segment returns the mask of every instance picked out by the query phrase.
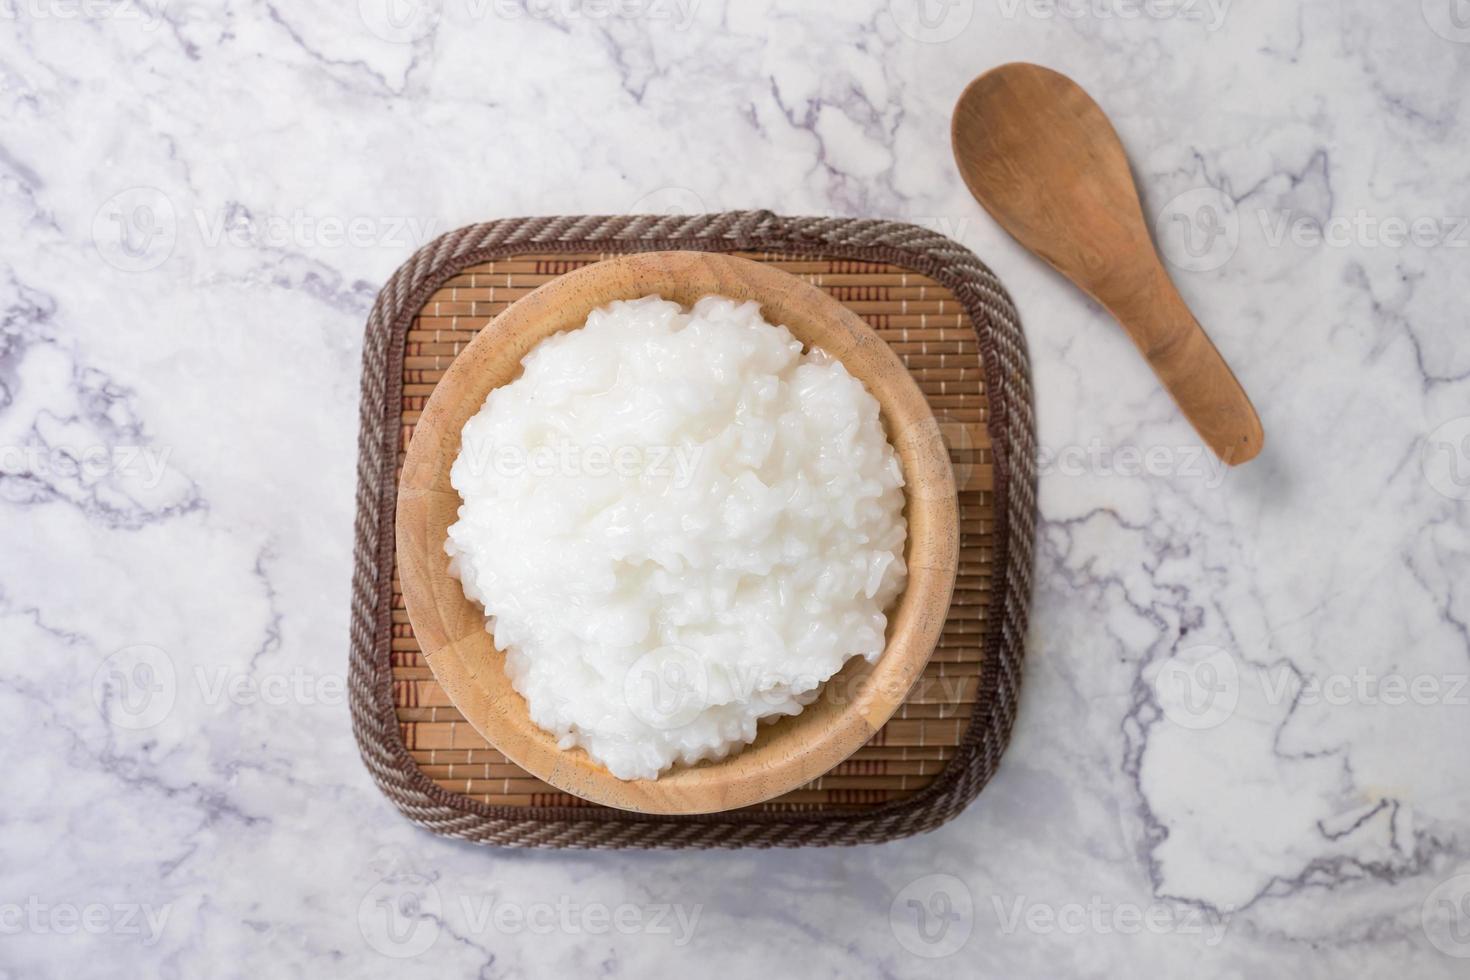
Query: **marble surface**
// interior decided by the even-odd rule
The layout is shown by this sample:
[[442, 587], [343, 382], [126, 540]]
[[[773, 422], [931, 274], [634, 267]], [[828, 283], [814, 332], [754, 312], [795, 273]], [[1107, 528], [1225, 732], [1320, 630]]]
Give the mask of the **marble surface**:
[[[1470, 962], [1470, 348], [1468, 344], [1470, 7], [1462, 0], [1230, 3], [1226, 0], [876, 0], [839, 4], [696, 0], [205, 3], [194, 0], [3, 0], [0, 65], [0, 744], [0, 978], [116, 976], [682, 975], [939, 976], [1465, 977]], [[377, 287], [418, 244], [453, 226], [511, 214], [750, 208], [910, 219], [960, 238], [1002, 274], [1023, 313], [1034, 363], [1043, 467], [1033, 624], [1018, 730], [998, 777], [969, 811], [936, 833], [883, 847], [803, 852], [551, 854], [481, 850], [421, 833], [377, 793], [359, 761], [343, 702], [361, 327]], [[1262, 458], [1228, 473], [1212, 464], [1109, 318], [1004, 236], [965, 194], [947, 148], [949, 107], [970, 76], [1015, 58], [1056, 66], [1098, 94], [1119, 128], [1181, 288], [1259, 405], [1269, 439]]]

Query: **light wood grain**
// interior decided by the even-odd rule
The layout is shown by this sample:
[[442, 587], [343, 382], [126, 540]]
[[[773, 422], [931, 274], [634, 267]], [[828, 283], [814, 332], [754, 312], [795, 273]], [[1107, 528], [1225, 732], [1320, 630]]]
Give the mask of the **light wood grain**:
[[1257, 456], [1265, 440], [1260, 421], [1241, 385], [1177, 292], [1154, 248], [1122, 145], [1106, 115], [1082, 89], [1067, 77], [1036, 65], [1018, 63], [1001, 66], [973, 80], [959, 99], [952, 121], [953, 149], [961, 174], [974, 196], [1012, 236], [1092, 296], [1118, 319], [1206, 444], [1227, 464], [1239, 464]]
[[[504, 756], [547, 784], [597, 803], [648, 813], [702, 813], [752, 805], [787, 793], [830, 770], [866, 743], [893, 715], [925, 668], [945, 623], [960, 558], [957, 490], [940, 427], [924, 396], [895, 352], [854, 314], [811, 285], [776, 269], [733, 256], [666, 251], [617, 258], [568, 273], [521, 298], [477, 334], [452, 363], [426, 403], [408, 448], [399, 487], [396, 539], [404, 600], [415, 635], [435, 678], [470, 724]], [[842, 361], [878, 400], [885, 429], [899, 456], [906, 480], [909, 584], [889, 618], [888, 646], [876, 664], [853, 660], [825, 687], [823, 696], [800, 715], [764, 727], [756, 743], [729, 759], [674, 770], [657, 780], [619, 781], [579, 749], [566, 751], [530, 721], [524, 701], [511, 687], [478, 606], [468, 600], [449, 570], [443, 544], [461, 501], [449, 482], [449, 468], [459, 451], [460, 431], [492, 390], [519, 377], [521, 359], [537, 342], [559, 331], [579, 328], [591, 310], [614, 300], [653, 294], [688, 305], [709, 293], [760, 301], [766, 319], [784, 324], [808, 347], [819, 346]]]

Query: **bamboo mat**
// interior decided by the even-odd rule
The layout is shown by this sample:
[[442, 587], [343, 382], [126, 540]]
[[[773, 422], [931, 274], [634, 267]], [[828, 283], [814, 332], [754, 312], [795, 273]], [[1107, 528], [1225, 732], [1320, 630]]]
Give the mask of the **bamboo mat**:
[[[975, 710], [983, 660], [981, 645], [991, 595], [996, 587], [994, 474], [981, 358], [975, 329], [962, 303], [942, 284], [902, 267], [885, 263], [758, 252], [736, 252], [803, 277], [854, 311], [882, 337], [906, 364], [939, 418], [955, 468], [961, 516], [960, 567], [950, 614], [934, 657], [902, 707], [876, 736], [848, 760], [804, 787], [752, 809], [792, 812], [868, 809], [910, 797], [930, 783], [953, 758]], [[443, 789], [493, 807], [600, 807], [549, 786], [517, 767], [482, 739], [453, 706], [420, 653], [403, 601], [395, 561], [391, 603], [391, 665], [393, 702], [403, 744], [425, 775]], [[614, 253], [524, 254], [468, 267], [444, 282], [412, 319], [404, 349], [397, 466], [399, 470], [420, 411], [451, 361], [489, 320], [535, 287]]]

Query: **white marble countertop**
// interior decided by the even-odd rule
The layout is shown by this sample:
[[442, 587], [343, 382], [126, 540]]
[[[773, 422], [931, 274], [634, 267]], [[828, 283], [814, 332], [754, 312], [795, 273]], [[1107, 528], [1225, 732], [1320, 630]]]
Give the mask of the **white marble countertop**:
[[[379, 0], [334, 4], [4, 0], [0, 50], [0, 658], [0, 976], [651, 975], [974, 976], [1464, 977], [1470, 964], [1470, 347], [1468, 343], [1470, 11], [1462, 0], [1280, 0], [928, 0], [801, 4], [702, 0]], [[966, 814], [933, 834], [874, 848], [736, 853], [527, 853], [474, 848], [420, 832], [376, 792], [357, 756], [344, 701], [360, 340], [374, 291], [417, 244], [458, 225], [510, 215], [745, 208], [910, 219], [956, 236], [1000, 272], [1018, 303], [1030, 339], [1044, 457], [1033, 621], [1019, 727], [998, 776]], [[1017, 58], [1058, 67], [1098, 94], [1123, 136], [1181, 289], [1258, 404], [1269, 438], [1262, 458], [1228, 474], [1215, 467], [1110, 319], [1001, 233], [963, 191], [947, 147], [949, 108], [973, 74]], [[140, 659], [165, 690], [140, 717], [106, 696]], [[385, 904], [416, 886], [424, 917], [392, 933]]]

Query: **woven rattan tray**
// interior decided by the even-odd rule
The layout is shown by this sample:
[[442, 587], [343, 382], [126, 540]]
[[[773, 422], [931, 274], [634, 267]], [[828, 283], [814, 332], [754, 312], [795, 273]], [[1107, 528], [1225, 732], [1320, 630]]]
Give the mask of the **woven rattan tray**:
[[[994, 275], [964, 248], [942, 236], [905, 224], [847, 219], [779, 218], [766, 211], [702, 216], [512, 219], [468, 227], [441, 237], [415, 254], [384, 287], [370, 316], [365, 341], [350, 683], [354, 729], [367, 766], [381, 788], [410, 818], [439, 833], [504, 846], [577, 847], [719, 847], [873, 843], [932, 829], [964, 809], [994, 772], [1014, 719], [1029, 593], [1034, 509], [1034, 429], [1026, 352], [1015, 310]], [[930, 666], [893, 719], [854, 756], [816, 781], [766, 804], [726, 813], [689, 817], [640, 815], [585, 803], [533, 778], [490, 747], [452, 706], [420, 655], [397, 585], [392, 528], [398, 471], [419, 412], [443, 371], [479, 328], [521, 295], [567, 271], [620, 252], [690, 248], [734, 252], [805, 277], [859, 314], [890, 343], [918, 381], [945, 430], [960, 489], [961, 563], [953, 606]]]

